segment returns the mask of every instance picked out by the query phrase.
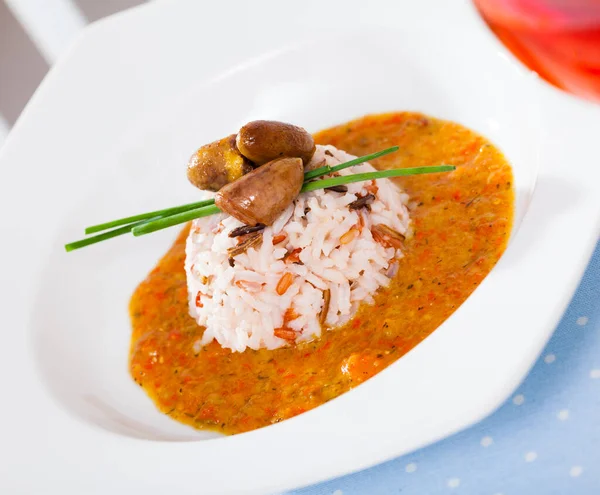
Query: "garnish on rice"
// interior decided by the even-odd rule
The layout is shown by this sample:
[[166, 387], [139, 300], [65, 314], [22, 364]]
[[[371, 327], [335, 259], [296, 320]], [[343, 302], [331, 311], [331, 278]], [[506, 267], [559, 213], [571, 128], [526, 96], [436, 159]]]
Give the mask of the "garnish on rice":
[[[344, 191], [343, 187], [351, 183], [372, 181], [377, 179], [454, 171], [454, 166], [444, 165], [377, 171], [353, 175], [334, 176], [340, 171], [375, 159], [397, 151], [399, 147], [395, 146], [377, 152], [356, 158], [335, 166], [322, 166], [299, 175], [299, 162], [294, 162], [294, 157], [278, 158], [257, 167], [242, 167], [232, 151], [224, 152], [220, 141], [201, 148], [191, 159], [193, 174], [188, 171], [188, 176], [194, 185], [203, 185], [207, 191], [218, 191], [216, 197], [196, 202], [135, 215], [91, 226], [85, 229], [86, 234], [104, 233], [66, 244], [65, 251], [71, 251], [131, 232], [135, 236], [140, 236], [224, 211], [251, 227], [259, 223], [268, 225], [301, 193], [322, 189], [338, 192]], [[228, 143], [233, 143], [235, 135], [226, 138]], [[212, 167], [218, 169], [213, 175], [209, 171]], [[324, 176], [332, 176], [321, 180], [313, 180]]]

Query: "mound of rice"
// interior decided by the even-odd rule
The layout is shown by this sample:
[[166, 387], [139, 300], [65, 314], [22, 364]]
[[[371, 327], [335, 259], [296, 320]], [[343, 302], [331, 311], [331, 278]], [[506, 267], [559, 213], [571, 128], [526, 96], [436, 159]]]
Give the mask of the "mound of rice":
[[[362, 303], [373, 303], [372, 295], [381, 287], [387, 285], [398, 268], [397, 260], [403, 256], [401, 250], [374, 239], [371, 228], [382, 224], [405, 236], [409, 226], [408, 197], [386, 178], [372, 182], [349, 184], [347, 193], [322, 190], [302, 194], [273, 224], [262, 231], [262, 243], [231, 259], [228, 250], [240, 242], [240, 238], [231, 238], [227, 235], [242, 224], [234, 218], [221, 214], [195, 220], [187, 240], [185, 269], [187, 275], [190, 315], [207, 330], [195, 345], [199, 348], [215, 339], [222, 347], [241, 352], [248, 348], [274, 348], [319, 337], [323, 328], [331, 329], [347, 322]], [[322, 167], [323, 161], [332, 166], [356, 158], [331, 146], [318, 146], [309, 168]], [[369, 208], [353, 210], [347, 205], [371, 192], [376, 196]], [[367, 163], [337, 172], [342, 175], [373, 171], [373, 167]], [[324, 303], [329, 295], [329, 305]]]

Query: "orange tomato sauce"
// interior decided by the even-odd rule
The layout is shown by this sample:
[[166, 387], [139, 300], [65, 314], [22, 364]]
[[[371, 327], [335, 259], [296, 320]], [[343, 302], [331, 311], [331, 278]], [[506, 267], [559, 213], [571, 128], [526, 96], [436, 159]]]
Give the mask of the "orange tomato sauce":
[[415, 113], [402, 112], [369, 116], [317, 133], [314, 139], [321, 144], [331, 144], [359, 157], [398, 144], [400, 151], [376, 160], [373, 164], [380, 169], [447, 164], [456, 165], [457, 169], [451, 173], [398, 178], [397, 183], [411, 196], [411, 215], [414, 234], [406, 240], [399, 272], [388, 288], [379, 291], [375, 297], [375, 307], [366, 306], [345, 326], [325, 332], [319, 340], [277, 349], [234, 353], [213, 343], [194, 353], [193, 345], [204, 332], [188, 314], [186, 279], [184, 271], [186, 227], [168, 252], [136, 290], [130, 302], [130, 312], [133, 329], [130, 360], [130, 374], [162, 411], [177, 420], [197, 428], [235, 434], [276, 423], [323, 404], [363, 382], [398, 359], [435, 330], [466, 299], [493, 267], [505, 249], [512, 225], [514, 197], [512, 171], [501, 152], [483, 137], [460, 125]]

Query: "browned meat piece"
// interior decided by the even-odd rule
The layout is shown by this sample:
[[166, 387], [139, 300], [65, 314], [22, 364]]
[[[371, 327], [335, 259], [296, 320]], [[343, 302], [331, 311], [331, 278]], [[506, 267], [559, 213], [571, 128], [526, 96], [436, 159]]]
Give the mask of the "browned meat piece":
[[249, 123], [242, 127], [237, 136], [237, 147], [242, 154], [257, 165], [261, 165], [281, 157], [297, 157], [302, 159], [304, 166], [311, 160], [316, 148], [312, 136], [305, 129], [289, 124], [275, 121], [257, 120]]
[[227, 137], [201, 147], [193, 154], [188, 163], [187, 170], [187, 175], [189, 180], [192, 184], [200, 189], [214, 191], [218, 191], [225, 185], [238, 179], [253, 169], [252, 165], [249, 160], [240, 153], [236, 146], [236, 135], [234, 134]]
[[246, 225], [254, 226], [258, 224], [271, 225], [275, 220], [292, 202], [298, 195], [302, 186], [304, 177], [302, 161], [300, 158], [283, 158], [269, 162], [220, 189], [215, 198], [216, 205], [223, 211], [236, 218]]

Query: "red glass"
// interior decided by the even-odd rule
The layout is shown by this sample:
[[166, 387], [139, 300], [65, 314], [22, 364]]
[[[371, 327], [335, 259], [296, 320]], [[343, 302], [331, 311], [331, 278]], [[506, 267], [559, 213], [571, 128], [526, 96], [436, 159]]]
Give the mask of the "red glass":
[[600, 0], [475, 0], [475, 3], [489, 26], [504, 44], [527, 66], [549, 82], [558, 87], [588, 99], [600, 102]]

